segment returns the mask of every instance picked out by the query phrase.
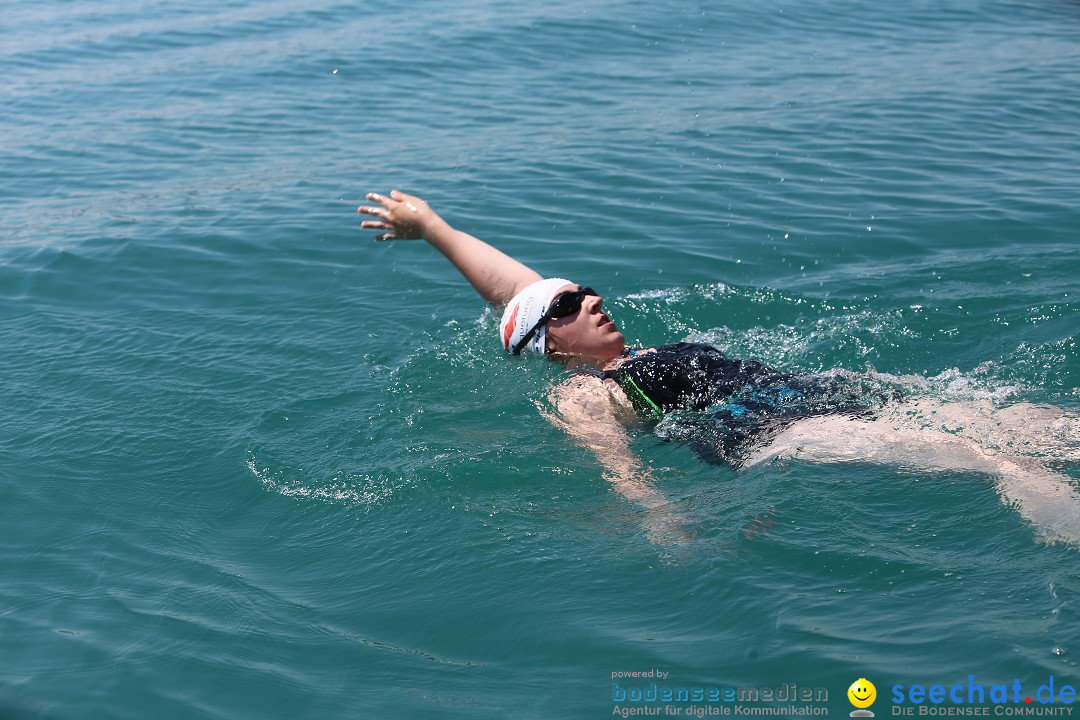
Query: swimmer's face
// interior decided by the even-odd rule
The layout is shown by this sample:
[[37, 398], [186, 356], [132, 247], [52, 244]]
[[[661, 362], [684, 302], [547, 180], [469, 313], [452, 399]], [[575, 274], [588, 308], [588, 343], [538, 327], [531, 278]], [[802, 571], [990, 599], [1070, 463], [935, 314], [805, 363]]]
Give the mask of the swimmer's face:
[[[585, 296], [578, 312], [566, 317], [553, 319], [547, 323], [546, 329], [547, 335], [546, 344], [549, 352], [565, 355], [577, 356], [601, 362], [605, 362], [620, 356], [625, 348], [625, 338], [602, 309], [602, 299], [598, 296]], [[569, 284], [560, 289], [555, 295], [563, 292], [580, 290], [580, 285]]]

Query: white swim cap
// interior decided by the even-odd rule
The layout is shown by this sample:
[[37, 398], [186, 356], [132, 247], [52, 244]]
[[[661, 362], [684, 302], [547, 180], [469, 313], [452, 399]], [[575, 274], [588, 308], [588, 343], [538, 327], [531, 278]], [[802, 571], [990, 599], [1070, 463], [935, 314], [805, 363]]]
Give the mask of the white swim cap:
[[[558, 290], [567, 285], [573, 285], [571, 281], [561, 278], [550, 278], [534, 282], [513, 297], [505, 309], [500, 324], [500, 336], [506, 352], [511, 352], [515, 346], [542, 317], [548, 310]], [[524, 348], [542, 355], [546, 352], [546, 325], [534, 335]]]

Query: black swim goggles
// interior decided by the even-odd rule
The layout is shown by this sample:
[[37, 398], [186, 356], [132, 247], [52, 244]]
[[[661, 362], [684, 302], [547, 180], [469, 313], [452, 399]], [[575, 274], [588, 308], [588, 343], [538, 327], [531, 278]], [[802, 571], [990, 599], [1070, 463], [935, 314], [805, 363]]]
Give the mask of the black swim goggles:
[[581, 307], [583, 300], [586, 296], [598, 296], [597, 292], [591, 288], [585, 287], [575, 291], [566, 291], [556, 296], [548, 309], [537, 322], [512, 349], [512, 355], [518, 355], [529, 342], [550, 320], [569, 316], [577, 312]]

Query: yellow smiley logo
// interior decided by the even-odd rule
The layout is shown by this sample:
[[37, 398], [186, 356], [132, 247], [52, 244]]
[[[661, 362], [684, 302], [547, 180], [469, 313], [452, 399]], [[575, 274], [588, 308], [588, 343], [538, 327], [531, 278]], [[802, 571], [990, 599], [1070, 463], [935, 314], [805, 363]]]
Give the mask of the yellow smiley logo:
[[848, 697], [850, 702], [857, 708], [863, 709], [872, 705], [876, 698], [876, 689], [874, 685], [864, 678], [860, 678], [851, 685], [848, 690]]

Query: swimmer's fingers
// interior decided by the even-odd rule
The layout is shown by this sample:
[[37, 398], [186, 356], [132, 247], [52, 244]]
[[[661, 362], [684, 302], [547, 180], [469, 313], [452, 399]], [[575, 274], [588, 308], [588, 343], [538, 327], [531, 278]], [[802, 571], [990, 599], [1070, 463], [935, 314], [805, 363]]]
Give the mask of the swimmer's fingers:
[[[363, 221], [360, 226], [365, 229], [383, 229], [392, 231], [394, 230], [394, 226], [389, 223], [377, 221]], [[398, 239], [393, 231], [388, 233], [379, 234], [373, 238], [377, 241], [384, 241]]]
[[366, 199], [373, 202], [377, 202], [387, 208], [391, 206], [392, 202], [391, 199], [378, 193], [371, 192], [366, 194]]
[[390, 218], [390, 212], [387, 208], [366, 206], [362, 206], [357, 209], [358, 214], [365, 214], [389, 220]]
[[395, 209], [400, 203], [388, 197], [378, 193], [371, 192], [366, 194], [365, 199], [369, 201], [378, 203], [383, 207], [365, 206], [361, 206], [356, 210], [360, 214], [371, 215], [392, 222], [392, 215]]
[[376, 240], [407, 239], [418, 239], [424, 237], [427, 225], [437, 218], [424, 201], [418, 198], [393, 190], [389, 197], [376, 193], [367, 193], [366, 199], [379, 203], [382, 207], [368, 206], [358, 207], [358, 213], [377, 217], [378, 221], [366, 221], [361, 224], [363, 228], [392, 230], [393, 232], [377, 236]]

